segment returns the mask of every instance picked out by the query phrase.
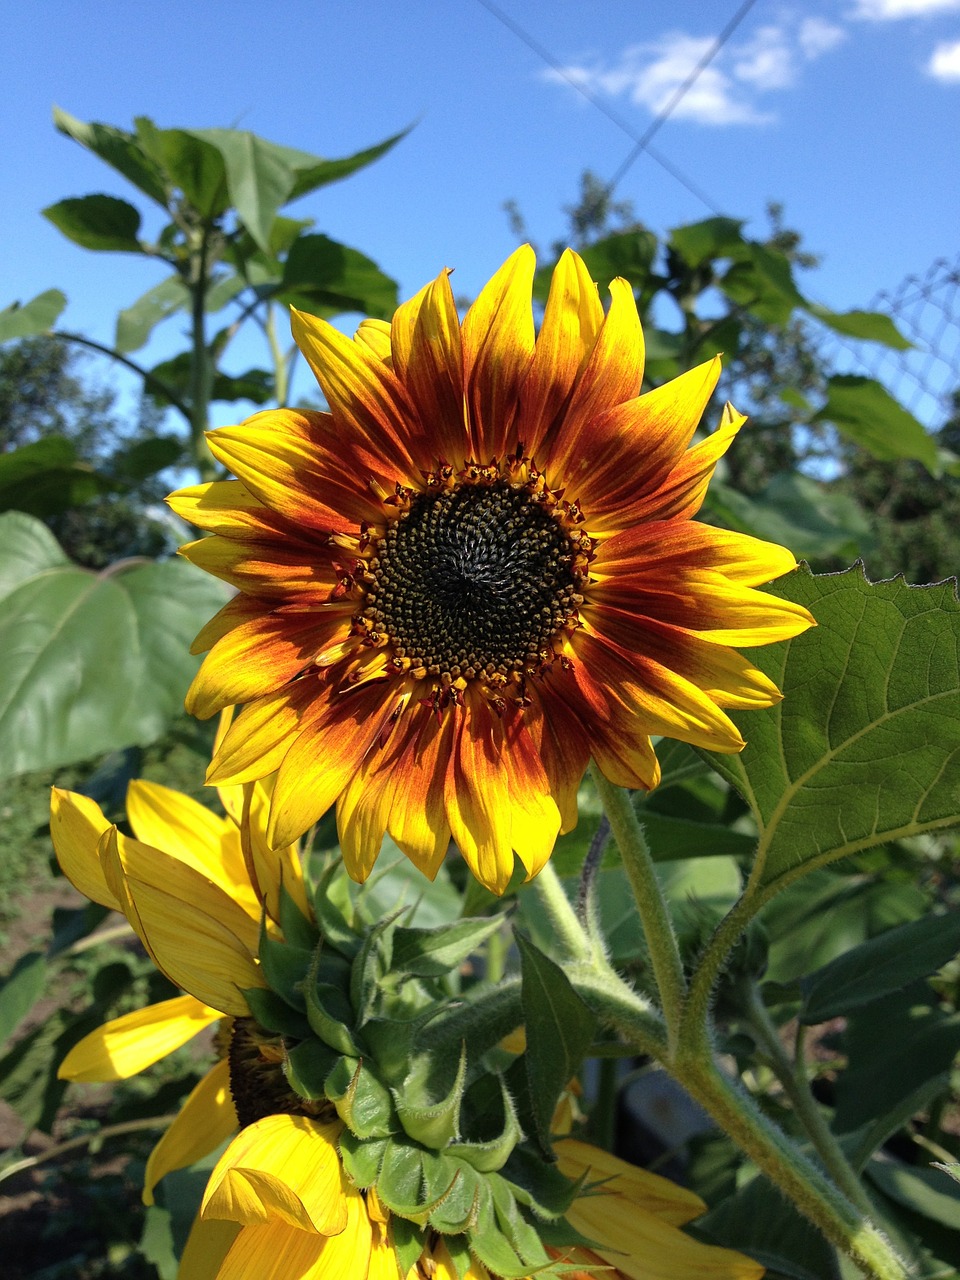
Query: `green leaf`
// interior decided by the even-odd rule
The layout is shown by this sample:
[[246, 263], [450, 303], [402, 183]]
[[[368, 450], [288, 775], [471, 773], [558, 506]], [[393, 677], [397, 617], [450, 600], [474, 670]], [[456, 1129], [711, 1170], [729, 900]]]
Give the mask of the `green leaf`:
[[190, 304], [190, 292], [179, 276], [170, 276], [146, 292], [134, 303], [120, 312], [117, 319], [115, 340], [116, 350], [125, 354], [139, 349], [145, 345], [154, 327], [163, 320], [179, 311], [187, 309]]
[[742, 236], [743, 222], [724, 217], [716, 217], [673, 229], [670, 234], [669, 244], [690, 267], [697, 267], [709, 259], [735, 257], [741, 255], [747, 243]]
[[20, 447], [0, 456], [0, 511], [16, 510], [40, 517], [56, 514], [82, 504], [110, 487], [109, 482], [95, 473], [89, 465], [79, 462], [74, 445], [64, 437], [51, 436]]
[[838, 313], [817, 304], [809, 304], [807, 310], [820, 321], [836, 332], [855, 339], [878, 343], [899, 351], [912, 349], [914, 345], [899, 332], [890, 316], [884, 313], [853, 310], [843, 313]]
[[960, 948], [960, 911], [938, 916], [928, 916], [887, 932], [860, 945], [802, 980], [800, 986], [804, 1001], [799, 1020], [809, 1025], [847, 1014], [874, 1000], [900, 990], [916, 980], [930, 975], [954, 958]]
[[[264, 404], [275, 396], [275, 381], [273, 373], [260, 369], [250, 369], [238, 375], [215, 373], [211, 386], [211, 401], [232, 401], [247, 399], [256, 404]], [[193, 360], [192, 353], [185, 351], [154, 366], [151, 372], [171, 394], [186, 400], [190, 394]], [[153, 385], [146, 388], [154, 403], [161, 407], [171, 403], [170, 398]]]
[[843, 1047], [848, 1056], [848, 1067], [837, 1077], [834, 1128], [843, 1133], [855, 1130], [898, 1108], [901, 1102], [928, 1082], [948, 1072], [960, 1048], [960, 1014], [943, 1012], [927, 982], [921, 981], [898, 993], [864, 1007], [851, 1014], [843, 1037]]
[[137, 442], [122, 449], [111, 456], [108, 467], [111, 479], [125, 485], [135, 486], [150, 477], [180, 462], [186, 448], [180, 438], [170, 435], [157, 435]]
[[911, 1168], [898, 1161], [889, 1158], [871, 1160], [866, 1169], [867, 1177], [896, 1203], [935, 1222], [956, 1230], [960, 1224], [960, 1188], [942, 1171], [929, 1168]]
[[407, 973], [423, 977], [445, 977], [471, 955], [475, 953], [485, 940], [501, 926], [501, 916], [462, 919], [451, 924], [430, 929], [408, 928], [398, 927], [394, 933], [392, 972]]
[[857, 375], [838, 375], [828, 378], [826, 403], [813, 417], [812, 422], [826, 421], [834, 424], [842, 434], [881, 460], [908, 458], [920, 461], [932, 475], [939, 475], [940, 467], [936, 440], [877, 380]]
[[293, 151], [287, 148], [278, 148], [287, 154], [289, 163], [296, 177], [288, 199], [294, 200], [323, 186], [342, 179], [382, 157], [410, 132], [410, 126], [379, 143], [348, 156], [330, 160], [320, 159], [305, 153]]
[[732, 529], [785, 545], [799, 558], [836, 558], [851, 559], [862, 553], [870, 541], [870, 523], [866, 514], [852, 495], [797, 472], [777, 474], [761, 494], [751, 497], [721, 482], [712, 482], [708, 491], [707, 508]]
[[46, 957], [40, 952], [30, 952], [20, 957], [0, 988], [0, 1045], [6, 1042], [43, 993], [47, 975]]
[[97, 251], [121, 251], [139, 253], [145, 252], [138, 238], [141, 220], [139, 211], [126, 201], [104, 194], [95, 194], [79, 198], [68, 198], [48, 207], [41, 211], [67, 238], [85, 248]]
[[279, 207], [289, 199], [294, 188], [295, 174], [290, 162], [290, 151], [269, 142], [248, 131], [215, 128], [187, 131], [191, 137], [215, 148], [222, 157], [230, 199], [245, 227], [262, 250], [269, 253], [271, 227]]
[[755, 814], [761, 837], [748, 891], [770, 898], [773, 891], [830, 862], [888, 841], [960, 824], [960, 602], [951, 583], [912, 588], [899, 580], [870, 584], [856, 566], [842, 573], [816, 576], [803, 569], [783, 577], [767, 589], [771, 594], [807, 605], [820, 625], [790, 641], [753, 650], [752, 659], [783, 691], [785, 700], [769, 712], [732, 714], [749, 742], [739, 756], [708, 755], [714, 768], [743, 794]]
[[183, 697], [199, 662], [187, 652], [194, 633], [227, 598], [227, 590], [183, 562], [133, 564], [97, 575], [70, 563], [48, 530], [32, 517], [14, 512], [0, 516], [0, 650], [6, 655], [0, 671], [0, 776], [55, 766], [134, 744], [149, 744], [181, 710]]
[[14, 303], [0, 311], [0, 342], [4, 342], [45, 333], [51, 329], [67, 304], [66, 296], [59, 289], [50, 289], [39, 295], [26, 304]]
[[94, 122], [86, 124], [54, 106], [53, 119], [57, 129], [90, 150], [163, 207], [167, 206], [167, 189], [161, 169], [146, 152], [135, 136], [112, 126]]
[[276, 296], [281, 300], [309, 311], [321, 308], [327, 313], [335, 313], [356, 311], [385, 320], [393, 315], [398, 303], [398, 288], [396, 282], [382, 272], [375, 262], [357, 250], [337, 242], [322, 234], [300, 235], [294, 242], [284, 264], [282, 285]]
[[744, 307], [753, 315], [771, 324], [785, 326], [795, 308], [806, 306], [806, 301], [797, 289], [792, 274], [790, 262], [783, 253], [753, 242], [747, 242], [741, 260], [734, 263], [719, 282], [719, 286], [728, 298]]
[[226, 210], [229, 202], [224, 161], [217, 148], [188, 131], [180, 129], [158, 129], [148, 117], [138, 117], [134, 121], [140, 143], [166, 175], [171, 186], [180, 190], [190, 206], [206, 219], [212, 219]]
[[549, 1139], [553, 1115], [557, 1101], [571, 1079], [579, 1070], [596, 1033], [597, 1023], [594, 1016], [572, 986], [562, 968], [531, 943], [521, 932], [515, 931], [522, 962], [522, 1000], [526, 1042], [525, 1058], [530, 1088], [530, 1096], [539, 1142], [544, 1152], [550, 1152]]

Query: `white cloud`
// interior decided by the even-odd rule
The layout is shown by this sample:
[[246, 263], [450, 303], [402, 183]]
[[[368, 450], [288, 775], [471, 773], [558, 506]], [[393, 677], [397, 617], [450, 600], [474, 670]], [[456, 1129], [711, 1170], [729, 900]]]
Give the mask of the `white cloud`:
[[[716, 126], [735, 124], [765, 124], [776, 118], [760, 101], [763, 95], [789, 88], [795, 83], [804, 64], [831, 50], [845, 38], [843, 30], [817, 17], [761, 26], [745, 41], [725, 47], [700, 73], [673, 110], [670, 117]], [[699, 37], [675, 30], [652, 42], [630, 45], [612, 63], [575, 64], [542, 73], [544, 79], [557, 83], [572, 81], [593, 93], [626, 97], [655, 115], [662, 112], [716, 42], [713, 36]]]
[[922, 16], [960, 9], [960, 0], [858, 0], [851, 17], [876, 21], [883, 21]]
[[927, 66], [928, 73], [935, 78], [945, 82], [955, 81], [960, 82], [960, 40], [950, 42], [942, 42], [938, 43]]

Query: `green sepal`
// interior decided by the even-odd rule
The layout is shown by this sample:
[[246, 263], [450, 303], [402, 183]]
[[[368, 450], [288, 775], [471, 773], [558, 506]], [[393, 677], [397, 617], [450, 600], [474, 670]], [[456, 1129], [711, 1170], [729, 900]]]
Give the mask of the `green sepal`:
[[340, 1057], [333, 1066], [325, 1082], [325, 1096], [334, 1104], [341, 1119], [351, 1132], [360, 1138], [384, 1138], [396, 1131], [398, 1127], [389, 1092], [372, 1071], [362, 1060]]
[[469, 1247], [469, 1239], [464, 1235], [446, 1235], [443, 1242], [449, 1255], [458, 1280], [462, 1280], [470, 1272], [473, 1262]]
[[529, 1275], [529, 1269], [499, 1225], [490, 1177], [478, 1180], [480, 1194], [478, 1199], [476, 1225], [470, 1232], [470, 1243], [471, 1251], [477, 1259], [502, 1280], [518, 1280]]
[[526, 1206], [540, 1219], [556, 1221], [563, 1216], [580, 1193], [587, 1176], [586, 1172], [575, 1182], [563, 1175], [556, 1164], [544, 1162], [543, 1158], [525, 1146], [519, 1145], [512, 1152], [500, 1172], [509, 1183], [517, 1201]]
[[356, 1137], [346, 1129], [341, 1135], [339, 1141], [340, 1156], [345, 1172], [357, 1187], [364, 1189], [377, 1183], [389, 1140], [385, 1139], [372, 1139], [364, 1140]]
[[415, 1219], [422, 1207], [422, 1190], [423, 1178], [421, 1158], [421, 1150], [412, 1144], [391, 1139], [387, 1139], [376, 1187], [377, 1196], [386, 1207], [404, 1217]]
[[452, 1142], [448, 1148], [449, 1153], [458, 1155], [481, 1173], [490, 1173], [501, 1169], [517, 1145], [524, 1137], [519, 1124], [513, 1101], [501, 1076], [497, 1077], [500, 1087], [504, 1122], [500, 1133], [494, 1138], [484, 1141]]
[[[333, 862], [321, 876], [314, 897], [314, 911], [319, 929], [324, 941], [349, 959], [353, 958], [360, 948], [361, 940], [350, 924], [344, 908], [350, 908], [350, 901], [345, 886], [341, 865]], [[338, 899], [343, 898], [342, 905]]]
[[262, 1028], [268, 1031], [295, 1039], [304, 1039], [310, 1036], [310, 1027], [307, 1019], [272, 990], [258, 987], [243, 990], [242, 993], [250, 1009], [251, 1015]]
[[307, 1099], [314, 1100], [326, 1097], [325, 1085], [327, 1077], [338, 1059], [338, 1055], [315, 1036], [311, 1035], [288, 1052], [283, 1070], [290, 1085], [298, 1095]]
[[380, 981], [391, 968], [392, 950], [392, 939], [395, 921], [402, 912], [398, 911], [369, 928], [365, 934], [359, 951], [353, 961], [350, 983], [350, 994], [351, 1002], [356, 1013], [357, 1025], [361, 1027], [371, 1014]]
[[270, 988], [289, 1005], [299, 1011], [305, 1011], [304, 982], [311, 968], [312, 953], [270, 937], [266, 929], [264, 917], [262, 916], [258, 952], [263, 974]]
[[361, 1057], [361, 1051], [348, 1025], [348, 1020], [352, 1020], [352, 1011], [347, 997], [339, 987], [318, 980], [323, 946], [321, 942], [314, 953], [305, 989], [307, 1018], [311, 1029], [323, 1042], [339, 1052], [357, 1058]]
[[536, 1230], [525, 1217], [508, 1183], [497, 1174], [488, 1178], [498, 1223], [502, 1231], [528, 1268], [549, 1265], [550, 1260]]
[[479, 948], [482, 943], [501, 926], [503, 919], [499, 914], [489, 917], [467, 918], [433, 928], [398, 927], [394, 933], [391, 971], [423, 977], [446, 977]]
[[313, 953], [320, 940], [319, 931], [313, 921], [304, 915], [281, 881], [279, 892], [279, 922], [285, 939], [290, 946]]
[[[470, 1231], [476, 1223], [480, 1192], [477, 1172], [462, 1161], [448, 1156], [425, 1153], [423, 1162], [425, 1194], [434, 1198], [434, 1204], [430, 1212], [428, 1221], [433, 1228], [443, 1234], [459, 1234]], [[454, 1178], [443, 1188], [441, 1184], [453, 1172]]]
[[411, 1221], [396, 1215], [391, 1215], [388, 1228], [388, 1236], [397, 1258], [400, 1276], [407, 1276], [409, 1272], [417, 1263], [423, 1251], [423, 1235], [420, 1227]]
[[418, 1040], [418, 1049], [435, 1053], [444, 1048], [457, 1049], [465, 1041], [470, 1062], [479, 1065], [480, 1058], [524, 1022], [521, 1001], [521, 987], [519, 982], [508, 980], [496, 987], [475, 987], [467, 998], [456, 1002], [451, 1001], [427, 1020]]
[[440, 1214], [443, 1207], [454, 1193], [462, 1177], [462, 1169], [456, 1162], [448, 1160], [443, 1154], [417, 1149], [422, 1181], [418, 1208], [404, 1215], [422, 1227], [432, 1220], [435, 1214]]
[[380, 1075], [386, 1082], [400, 1085], [409, 1071], [415, 1042], [419, 1044], [422, 1029], [431, 1019], [435, 1009], [427, 1009], [423, 1015], [412, 1019], [397, 1020], [384, 1018], [372, 1018], [364, 1023], [363, 1034], [365, 1042], [369, 1047]]
[[460, 1137], [460, 1115], [465, 1083], [467, 1062], [465, 1046], [462, 1045], [454, 1079], [446, 1094], [438, 1101], [429, 1101], [436, 1094], [438, 1075], [448, 1075], [443, 1063], [434, 1054], [419, 1054], [413, 1060], [410, 1070], [401, 1087], [392, 1090], [396, 1111], [405, 1132], [416, 1141], [431, 1149], [441, 1150]]

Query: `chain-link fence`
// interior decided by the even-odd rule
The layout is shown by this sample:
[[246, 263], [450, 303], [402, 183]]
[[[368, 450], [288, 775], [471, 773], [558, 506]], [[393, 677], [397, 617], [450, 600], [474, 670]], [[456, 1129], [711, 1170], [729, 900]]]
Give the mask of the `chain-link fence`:
[[878, 291], [867, 309], [888, 314], [912, 347], [900, 352], [875, 344], [858, 342], [825, 332], [819, 349], [828, 362], [840, 370], [875, 377], [906, 407], [930, 429], [939, 429], [953, 408], [953, 396], [960, 385], [960, 254], [953, 261], [939, 257], [923, 274], [907, 276], [895, 289]]

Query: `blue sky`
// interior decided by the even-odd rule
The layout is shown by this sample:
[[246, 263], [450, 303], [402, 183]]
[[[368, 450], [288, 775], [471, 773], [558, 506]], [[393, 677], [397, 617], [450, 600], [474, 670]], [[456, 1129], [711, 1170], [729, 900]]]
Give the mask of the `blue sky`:
[[[58, 199], [102, 190], [137, 200], [121, 179], [52, 128], [49, 115], [54, 101], [78, 118], [128, 126], [135, 114], [149, 114], [160, 126], [239, 126], [294, 147], [329, 156], [348, 154], [415, 122], [412, 132], [389, 156], [354, 178], [310, 196], [293, 209], [376, 259], [408, 296], [446, 264], [455, 267], [457, 292], [473, 294], [515, 244], [501, 205], [511, 197], [520, 204], [534, 238], [546, 245], [564, 232], [563, 206], [575, 198], [580, 172], [588, 166], [607, 180], [738, 8], [738, 3], [617, 0], [498, 0], [500, 9], [550, 55], [552, 68], [479, 0], [367, 0], [363, 5], [295, 0], [144, 4], [139, 0], [35, 0], [5, 9], [0, 111], [4, 158], [0, 188], [6, 235], [0, 306], [58, 285], [71, 300], [63, 322], [100, 340], [109, 340], [116, 312], [161, 278], [157, 266], [122, 254], [90, 254], [65, 241], [38, 211]], [[957, 257], [960, 156], [960, 0], [756, 0], [725, 46], [655, 137], [654, 148], [724, 213], [748, 220], [748, 234], [764, 235], [766, 201], [778, 200], [824, 266], [801, 282], [810, 295], [836, 309], [860, 306], [940, 256]], [[628, 167], [616, 190], [656, 232], [710, 215], [712, 209], [647, 154]], [[620, 123], [575, 91], [571, 79], [592, 94]]]

